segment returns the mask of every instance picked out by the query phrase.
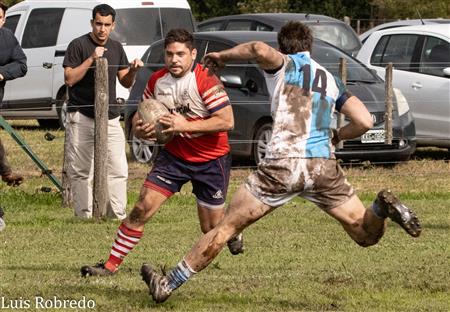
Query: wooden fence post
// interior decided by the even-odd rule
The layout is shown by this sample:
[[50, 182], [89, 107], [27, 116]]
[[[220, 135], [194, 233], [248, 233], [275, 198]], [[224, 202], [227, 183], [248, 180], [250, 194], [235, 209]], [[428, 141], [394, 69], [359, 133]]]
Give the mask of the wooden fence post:
[[67, 131], [65, 132], [64, 151], [63, 159], [62, 182], [62, 207], [65, 208], [71, 208], [73, 203], [73, 196], [69, 178], [68, 179], [67, 172], [68, 168], [67, 157], [66, 152], [67, 154], [67, 145], [71, 143], [67, 141]]
[[108, 126], [109, 87], [108, 84], [108, 62], [106, 58], [96, 58], [95, 83], [95, 128], [94, 151], [94, 174], [93, 197], [93, 216], [98, 219], [106, 217], [108, 195], [107, 178], [107, 164], [108, 150], [107, 146]]
[[348, 16], [344, 16], [343, 20], [346, 24], [350, 25], [351, 23], [350, 17]]
[[[73, 203], [73, 195], [70, 183], [70, 181], [67, 175], [68, 166], [67, 159], [67, 145], [72, 143], [68, 142], [67, 135], [67, 131], [65, 131], [64, 150], [63, 161], [62, 180], [62, 207], [65, 208], [71, 208]], [[66, 99], [70, 98], [69, 97], [68, 92], [68, 87], [66, 87]]]
[[393, 63], [390, 62], [386, 67], [385, 74], [385, 89], [386, 93], [385, 106], [385, 129], [386, 133], [385, 138], [385, 144], [392, 144], [392, 111], [393, 105], [392, 101], [393, 97], [393, 88], [392, 84], [393, 68]]
[[[344, 85], [346, 85], [347, 75], [347, 63], [345, 58], [340, 58], [339, 69], [339, 74], [342, 81]], [[345, 116], [343, 114], [339, 113], [338, 112], [337, 121], [337, 128], [339, 128], [343, 126], [345, 120]], [[342, 140], [335, 146], [339, 149], [342, 149], [343, 147], [343, 140]]]

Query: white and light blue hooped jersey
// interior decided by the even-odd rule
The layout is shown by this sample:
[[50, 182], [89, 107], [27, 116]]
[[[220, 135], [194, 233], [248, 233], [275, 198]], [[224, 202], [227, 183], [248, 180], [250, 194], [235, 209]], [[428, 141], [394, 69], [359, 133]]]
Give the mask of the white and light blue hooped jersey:
[[312, 59], [309, 52], [302, 52], [286, 56], [283, 67], [274, 74], [265, 74], [269, 91], [271, 92], [272, 98], [271, 108], [274, 120], [272, 137], [267, 146], [265, 158], [284, 158], [289, 157], [312, 158], [334, 158], [334, 147], [331, 143], [331, 121], [335, 107], [339, 111], [342, 106], [351, 95], [346, 90], [341, 80], [335, 77], [319, 64]]

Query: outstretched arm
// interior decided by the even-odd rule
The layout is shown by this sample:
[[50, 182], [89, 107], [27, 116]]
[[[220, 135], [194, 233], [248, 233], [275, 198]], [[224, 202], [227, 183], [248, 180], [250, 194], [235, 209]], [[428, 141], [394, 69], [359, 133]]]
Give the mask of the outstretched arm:
[[254, 41], [238, 45], [230, 49], [224, 50], [220, 52], [214, 52], [206, 54], [203, 59], [203, 63], [210, 69], [214, 71], [223, 67], [228, 62], [234, 60], [254, 60], [263, 70], [272, 70], [281, 67], [284, 59], [282, 54], [278, 51], [265, 43], [260, 41]]
[[355, 96], [352, 96], [346, 100], [341, 109], [340, 112], [350, 119], [350, 122], [342, 128], [337, 129], [337, 137], [333, 138], [333, 142], [335, 144], [341, 140], [350, 139], [360, 136], [373, 127], [373, 121], [370, 114], [364, 104]]

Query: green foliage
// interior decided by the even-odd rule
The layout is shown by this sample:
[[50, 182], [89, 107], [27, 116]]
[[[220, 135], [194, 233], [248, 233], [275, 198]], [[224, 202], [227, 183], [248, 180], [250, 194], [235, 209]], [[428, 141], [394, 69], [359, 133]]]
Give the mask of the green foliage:
[[188, 0], [195, 18], [198, 22], [212, 17], [219, 16], [227, 15], [240, 14], [237, 6], [239, 0], [229, 0], [225, 1], [217, 0]]
[[254, 0], [250, 1], [241, 1], [237, 4], [241, 13], [268, 13], [287, 12], [289, 11], [288, 0]]
[[23, 0], [0, 0], [2, 2], [8, 6], [9, 7], [13, 5], [22, 1]]
[[372, 0], [372, 4], [378, 9], [378, 18], [395, 19], [402, 19], [409, 18], [414, 19], [419, 18], [418, 11], [422, 18], [450, 18], [450, 2], [445, 0], [432, 0], [428, 1], [416, 0]]
[[288, 0], [288, 8], [290, 12], [312, 13], [325, 15], [341, 19], [345, 16], [348, 16], [352, 18], [369, 18], [371, 10], [369, 2], [366, 0], [332, 0], [324, 1], [292, 0]]
[[417, 9], [423, 18], [434, 18], [439, 17], [446, 18], [450, 18], [450, 2], [447, 0], [433, 0], [429, 1], [415, 0], [325, 0], [321, 1], [299, 0], [238, 0], [226, 1], [222, 0], [200, 1], [189, 0], [190, 4], [196, 17], [200, 21], [212, 17], [232, 14], [247, 13], [278, 12], [289, 12], [318, 14], [322, 14], [341, 19], [345, 16], [350, 16], [353, 20], [360, 19], [370, 19], [374, 20], [379, 19], [384, 19], [388, 20], [410, 18], [418, 18]]

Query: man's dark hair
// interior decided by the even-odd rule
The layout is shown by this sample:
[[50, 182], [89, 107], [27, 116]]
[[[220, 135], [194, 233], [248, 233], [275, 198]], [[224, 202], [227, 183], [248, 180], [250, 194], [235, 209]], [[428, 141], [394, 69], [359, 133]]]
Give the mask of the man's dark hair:
[[194, 38], [192, 34], [193, 33], [191, 33], [185, 29], [179, 28], [175, 29], [171, 29], [167, 34], [164, 41], [164, 45], [165, 49], [169, 44], [176, 42], [183, 43], [192, 51], [192, 50], [194, 46]]
[[311, 51], [312, 45], [313, 40], [312, 33], [309, 27], [302, 23], [297, 21], [290, 21], [282, 27], [278, 34], [277, 38], [279, 46], [280, 51], [284, 54], [294, 54], [300, 52], [307, 51]]
[[95, 6], [92, 13], [92, 18], [94, 21], [97, 13], [101, 16], [107, 16], [111, 15], [112, 17], [113, 22], [115, 21], [116, 11], [110, 6], [106, 4], [100, 4], [96, 6]]
[[6, 11], [8, 8], [8, 6], [2, 2], [0, 2], [0, 9], [2, 9], [5, 14], [6, 12]]

